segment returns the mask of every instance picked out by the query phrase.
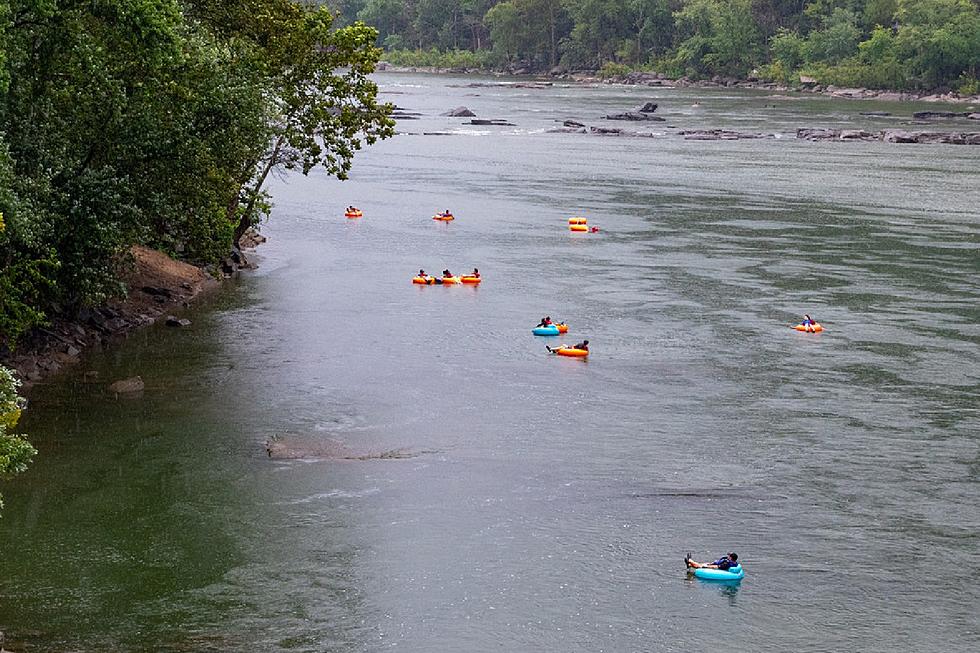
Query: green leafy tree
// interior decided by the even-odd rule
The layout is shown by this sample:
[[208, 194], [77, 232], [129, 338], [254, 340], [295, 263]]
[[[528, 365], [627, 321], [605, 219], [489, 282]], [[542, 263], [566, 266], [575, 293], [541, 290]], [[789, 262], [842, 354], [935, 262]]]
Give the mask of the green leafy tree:
[[804, 57], [809, 62], [818, 62], [837, 63], [846, 58], [856, 54], [858, 45], [861, 39], [861, 31], [858, 25], [858, 15], [851, 11], [841, 8], [835, 8], [831, 14], [823, 19], [822, 29], [813, 32], [808, 36], [804, 50]]
[[227, 218], [235, 224], [234, 239], [236, 243], [248, 228], [258, 222], [269, 202], [263, 186], [274, 169], [299, 170], [305, 175], [317, 166], [342, 180], [347, 177], [355, 152], [363, 146], [394, 134], [394, 122], [390, 119], [391, 106], [377, 102], [377, 86], [370, 78], [382, 51], [375, 46], [377, 31], [358, 22], [338, 29], [334, 28], [334, 16], [328, 9], [297, 5], [287, 0], [250, 0], [265, 10], [230, 0], [201, 0], [197, 8], [198, 15], [216, 28], [248, 41], [255, 50], [265, 75], [264, 90], [268, 98], [270, 137], [262, 153], [247, 163], [238, 195], [226, 210]]
[[696, 75], [716, 75], [743, 76], [761, 60], [763, 47], [760, 34], [753, 21], [750, 0], [690, 0], [675, 16], [679, 32], [686, 37], [678, 46], [675, 62], [685, 73]]

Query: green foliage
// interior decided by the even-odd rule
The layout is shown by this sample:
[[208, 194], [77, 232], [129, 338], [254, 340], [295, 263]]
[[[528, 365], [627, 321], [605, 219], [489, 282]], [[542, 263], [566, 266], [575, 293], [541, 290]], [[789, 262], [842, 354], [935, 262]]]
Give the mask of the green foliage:
[[454, 68], [473, 69], [485, 68], [492, 54], [486, 51], [476, 52], [461, 50], [440, 51], [434, 48], [422, 51], [410, 50], [397, 50], [387, 51], [384, 56], [385, 60], [392, 64], [397, 66], [431, 68], [443, 68], [450, 69]]
[[965, 74], [957, 80], [957, 92], [964, 96], [976, 95], [980, 95], [980, 81], [975, 77]]
[[631, 71], [630, 67], [625, 64], [610, 62], [606, 62], [599, 71], [599, 77], [605, 79], [621, 77], [626, 75]]
[[[5, 479], [24, 471], [37, 452], [28, 442], [25, 435], [10, 433], [16, 426], [21, 411], [25, 404], [24, 400], [16, 393], [20, 383], [9, 369], [0, 365], [0, 479]], [[3, 506], [2, 496], [0, 496], [0, 510]]]
[[755, 66], [763, 50], [760, 33], [753, 20], [750, 0], [689, 0], [681, 11], [674, 13], [679, 32], [688, 36], [678, 45], [675, 61], [677, 66], [683, 68], [688, 75], [696, 77], [719, 75], [743, 77]]
[[[957, 81], [962, 74], [971, 80], [980, 74], [980, 13], [977, 0], [497, 0], [434, 0], [400, 3], [389, 0], [366, 0], [360, 18], [377, 23], [390, 61], [412, 66], [471, 67], [470, 61], [463, 64], [460, 50], [476, 53], [481, 66], [510, 66], [517, 63], [544, 71], [559, 59], [567, 68], [601, 70], [608, 61], [636, 68], [653, 67], [669, 75], [743, 77], [756, 68], [767, 78], [793, 83], [801, 73], [818, 74], [821, 81], [834, 80], [888, 88], [972, 88]], [[883, 57], [875, 58], [883, 43], [879, 29], [889, 31], [894, 41]], [[472, 19], [482, 11], [483, 30], [473, 29]], [[403, 51], [412, 42], [415, 55]], [[438, 54], [451, 51], [448, 61]], [[463, 25], [471, 25], [469, 36]]]
[[43, 322], [51, 307], [67, 309], [99, 303], [121, 291], [118, 264], [132, 243], [147, 244], [194, 261], [211, 262], [227, 254], [241, 232], [269, 208], [262, 186], [274, 168], [309, 170], [316, 165], [343, 179], [358, 148], [393, 133], [386, 106], [376, 103], [377, 89], [368, 77], [381, 51], [374, 46], [377, 32], [356, 22], [337, 29], [330, 10], [284, 0], [106, 0], [91, 2], [11, 0], [0, 7], [0, 204], [7, 226], [0, 235], [0, 343], [13, 344], [24, 331]]

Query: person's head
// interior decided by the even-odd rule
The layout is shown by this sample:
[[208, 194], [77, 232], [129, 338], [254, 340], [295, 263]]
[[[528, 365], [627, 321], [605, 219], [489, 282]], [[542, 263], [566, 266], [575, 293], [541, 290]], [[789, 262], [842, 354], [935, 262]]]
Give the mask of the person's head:
[[473, 273], [479, 273], [478, 268], [474, 267], [473, 271], [475, 272]]
[[738, 557], [737, 553], [732, 552], [728, 554], [729, 559], [733, 562], [737, 562], [738, 558]]
[[804, 317], [804, 318], [808, 320], [812, 319], [809, 314], [805, 314]]
[[586, 345], [590, 344], [589, 343], [589, 340], [585, 340], [582, 342]]
[[425, 270], [419, 270], [419, 275], [420, 277], [424, 277], [425, 275]]

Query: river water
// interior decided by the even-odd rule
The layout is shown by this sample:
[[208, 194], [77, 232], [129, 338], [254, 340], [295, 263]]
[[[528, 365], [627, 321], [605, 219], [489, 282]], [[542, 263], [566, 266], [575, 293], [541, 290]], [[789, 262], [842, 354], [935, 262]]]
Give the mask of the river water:
[[[319, 174], [278, 180], [261, 266], [190, 311], [190, 329], [149, 328], [35, 392], [24, 424], [41, 454], [28, 473], [1, 488], [7, 503], [0, 525], [0, 623], [9, 648], [36, 651], [782, 651], [976, 650], [980, 643], [980, 401], [980, 148], [796, 141], [797, 126], [901, 127], [915, 106], [690, 89], [467, 87], [473, 79], [385, 74], [378, 77], [386, 98], [423, 117], [398, 123], [403, 134], [359, 154], [350, 182], [341, 183]], [[658, 99], [667, 122], [626, 128], [660, 133], [652, 139], [545, 133], [566, 117], [597, 125], [602, 114], [627, 109]], [[711, 558], [733, 549], [741, 555], [747, 578], [735, 587], [687, 579], [682, 557]], [[463, 272], [476, 265], [484, 275], [480, 287], [419, 287], [409, 283], [415, 270]], [[727, 128], [780, 134], [779, 139], [689, 142], [675, 133], [680, 128]], [[116, 400], [102, 384], [81, 381], [88, 369], [105, 382], [139, 373], [147, 384], [142, 397]], [[481, 128], [437, 115], [459, 104], [516, 126]], [[572, 324], [566, 339], [534, 338], [529, 329], [545, 314]], [[551, 357], [544, 345], [591, 339], [588, 361]], [[806, 311], [827, 328], [818, 336], [789, 329]], [[597, 234], [570, 234], [565, 221], [577, 214], [602, 228]], [[270, 440], [302, 458], [269, 458]], [[429, 218], [448, 206], [458, 218], [448, 225]], [[341, 216], [351, 202], [365, 211], [358, 222]], [[896, 117], [863, 117], [860, 111], [892, 111]]]

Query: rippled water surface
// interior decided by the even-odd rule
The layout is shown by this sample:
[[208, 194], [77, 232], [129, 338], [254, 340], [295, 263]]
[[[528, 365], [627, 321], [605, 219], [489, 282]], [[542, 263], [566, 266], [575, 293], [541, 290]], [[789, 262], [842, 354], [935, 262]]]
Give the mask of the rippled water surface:
[[[398, 123], [402, 135], [359, 154], [350, 182], [315, 175], [278, 180], [260, 268], [192, 310], [190, 329], [151, 328], [34, 393], [26, 425], [41, 453], [29, 473], [2, 488], [7, 504], [0, 526], [0, 626], [14, 650], [295, 651], [815, 651], [976, 650], [980, 643], [980, 400], [980, 147], [797, 142], [796, 127], [903, 127], [915, 106], [689, 89], [467, 87], [474, 79], [379, 75], [386, 98], [423, 116]], [[635, 138], [546, 133], [564, 118], [608, 127], [601, 114], [635, 107], [652, 98], [667, 122], [623, 127], [655, 136]], [[730, 550], [742, 555], [747, 578], [736, 588], [686, 579], [682, 559], [689, 550], [702, 559]], [[476, 265], [485, 277], [480, 287], [418, 287], [408, 282], [416, 269], [465, 271]], [[89, 368], [105, 381], [140, 373], [148, 387], [141, 398], [116, 401], [101, 384], [80, 382]], [[676, 131], [693, 127], [775, 133], [776, 138], [719, 142], [686, 141]], [[483, 128], [437, 115], [460, 104], [516, 126]], [[588, 361], [553, 358], [544, 345], [584, 338], [593, 344]], [[529, 329], [545, 314], [572, 324], [567, 339], [533, 337]], [[805, 311], [827, 326], [819, 336], [789, 330]], [[598, 234], [569, 234], [565, 219], [585, 215]], [[301, 458], [268, 458], [267, 440]], [[458, 219], [445, 225], [429, 218], [448, 206]], [[365, 210], [363, 220], [342, 218], [350, 202]], [[861, 111], [892, 111], [895, 117], [863, 117]]]

